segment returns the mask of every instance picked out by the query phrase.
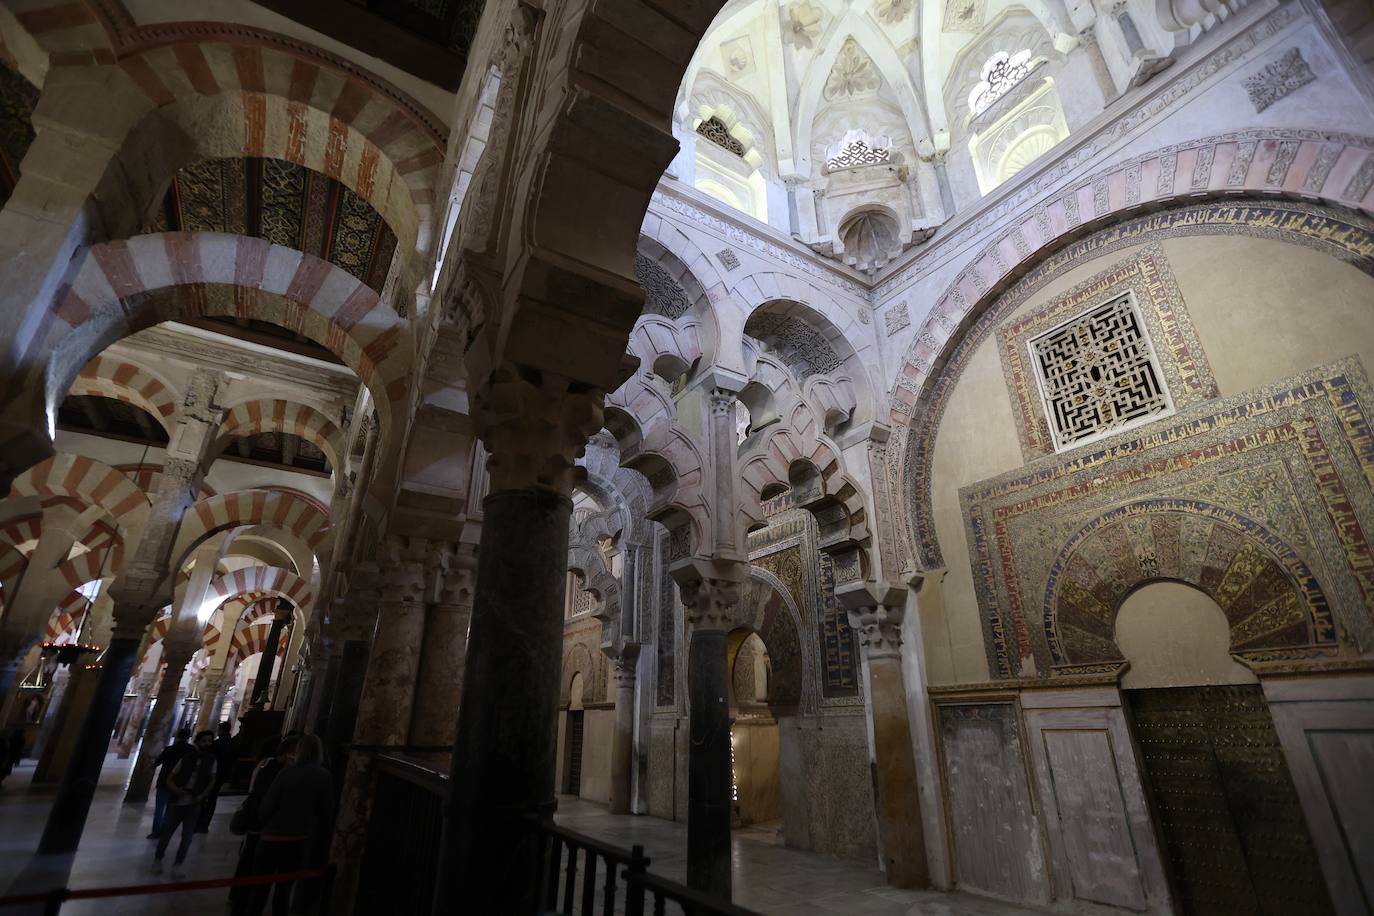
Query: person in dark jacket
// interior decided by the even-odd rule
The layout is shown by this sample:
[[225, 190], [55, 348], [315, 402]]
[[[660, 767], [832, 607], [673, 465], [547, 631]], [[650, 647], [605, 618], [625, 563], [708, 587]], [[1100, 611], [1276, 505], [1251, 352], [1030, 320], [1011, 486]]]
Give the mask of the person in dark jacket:
[[[295, 750], [299, 740], [299, 735], [290, 734], [280, 739], [270, 737], [259, 750], [260, 761], [250, 777], [249, 790], [240, 808], [246, 815], [246, 829], [235, 874], [236, 878], [254, 874], [253, 867], [254, 858], [261, 834], [260, 812], [263, 800], [278, 775], [287, 767], [294, 763]], [[233, 916], [244, 916], [253, 900], [254, 888], [235, 886], [229, 891]]]
[[232, 722], [225, 721], [219, 723], [217, 729], [218, 733], [212, 745], [212, 752], [216, 758], [217, 776], [214, 786], [202, 805], [196, 831], [200, 833], [208, 832], [217, 804], [218, 797], [224, 784], [232, 778], [237, 758], [236, 744], [232, 735]]
[[216, 762], [211, 750], [214, 734], [207, 730], [197, 734], [192, 746], [193, 750], [182, 758], [173, 768], [167, 784], [172, 794], [168, 804], [165, 824], [156, 848], [151, 870], [155, 874], [161, 874], [164, 855], [174, 833], [180, 827], [182, 831], [171, 874], [173, 878], [183, 877], [182, 867], [190, 846], [202, 802], [212, 789], [216, 775]]
[[[260, 810], [261, 835], [254, 857], [253, 871], [257, 874], [277, 874], [301, 870], [310, 866], [313, 852], [331, 832], [334, 812], [333, 776], [322, 764], [323, 746], [317, 735], [304, 735], [296, 747], [294, 764], [281, 771], [267, 792]], [[278, 882], [271, 891], [273, 916], [288, 916], [293, 882]], [[250, 913], [257, 916], [263, 912], [269, 895], [268, 885], [256, 887]]]
[[154, 763], [160, 768], [156, 780], [154, 814], [152, 828], [146, 839], [160, 839], [165, 823], [165, 813], [172, 794], [167, 784], [172, 771], [180, 760], [193, 750], [190, 741], [190, 729], [179, 729], [173, 743], [163, 748]]

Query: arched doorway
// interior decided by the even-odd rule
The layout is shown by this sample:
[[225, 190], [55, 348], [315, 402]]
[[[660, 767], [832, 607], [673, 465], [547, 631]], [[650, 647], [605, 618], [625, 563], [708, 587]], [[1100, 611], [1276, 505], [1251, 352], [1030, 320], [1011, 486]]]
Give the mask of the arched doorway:
[[771, 664], [766, 646], [757, 633], [746, 629], [737, 629], [730, 634], [729, 649], [732, 781], [732, 827], [750, 829], [760, 838], [776, 837], [781, 829], [783, 814], [780, 772], [778, 722], [768, 704], [768, 689], [771, 676]]
[[566, 738], [564, 742], [564, 783], [562, 789], [565, 794], [576, 796], [581, 795], [583, 752], [585, 725], [584, 698], [584, 680], [582, 672], [578, 671], [573, 677], [569, 689], [569, 704], [566, 713]]
[[1137, 587], [1118, 605], [1114, 637], [1129, 665], [1121, 682], [1140, 754], [1142, 772], [1179, 911], [1186, 914], [1323, 914], [1332, 910], [1288, 764], [1257, 676], [1231, 654], [1232, 634], [1227, 613], [1209, 592], [1183, 581], [1155, 580]]

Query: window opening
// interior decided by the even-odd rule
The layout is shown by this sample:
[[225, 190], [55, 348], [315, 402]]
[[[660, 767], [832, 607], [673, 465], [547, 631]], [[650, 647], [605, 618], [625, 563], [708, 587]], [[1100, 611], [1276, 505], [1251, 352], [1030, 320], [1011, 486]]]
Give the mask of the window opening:
[[981, 73], [982, 80], [972, 89], [968, 99], [969, 108], [975, 116], [982, 113], [1028, 75], [1032, 69], [1031, 50], [1025, 49], [1013, 53], [1002, 51], [995, 52], [984, 64]]

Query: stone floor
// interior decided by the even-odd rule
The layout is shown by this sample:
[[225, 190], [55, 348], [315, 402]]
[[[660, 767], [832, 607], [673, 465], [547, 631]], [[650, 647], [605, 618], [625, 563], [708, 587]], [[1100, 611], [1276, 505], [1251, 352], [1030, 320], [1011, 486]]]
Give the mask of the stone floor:
[[[775, 824], [737, 830], [733, 836], [733, 883], [735, 904], [765, 914], [784, 916], [942, 916], [1030, 916], [1032, 911], [965, 894], [898, 890], [886, 886], [878, 869], [780, 846]], [[651, 817], [609, 815], [603, 806], [562, 795], [556, 819], [561, 825], [623, 848], [641, 843], [651, 860], [649, 871], [680, 882], [686, 877], [686, 825]]]
[[[0, 896], [66, 885], [76, 888], [132, 885], [170, 879], [149, 874], [154, 842], [144, 839], [151, 825], [152, 805], [124, 806], [120, 799], [132, 762], [108, 758], [80, 849], [74, 856], [36, 858], [32, 854], [54, 794], [53, 789], [31, 786], [32, 762], [25, 762], [0, 788]], [[894, 890], [885, 886], [877, 869], [778, 846], [776, 826], [766, 825], [736, 832], [733, 840], [735, 903], [762, 913], [795, 916], [1024, 916], [1030, 912], [968, 895]], [[655, 873], [681, 882], [685, 872], [686, 826], [655, 818], [609, 815], [603, 806], [565, 796], [559, 800], [558, 822], [618, 846], [644, 845]], [[62, 916], [180, 916], [227, 912], [225, 890], [70, 902], [61, 909]], [[196, 836], [186, 863], [187, 880], [217, 878], [233, 874], [240, 839], [229, 834], [228, 821], [238, 800], [221, 799], [210, 833]], [[0, 916], [36, 916], [42, 909], [0, 908]]]

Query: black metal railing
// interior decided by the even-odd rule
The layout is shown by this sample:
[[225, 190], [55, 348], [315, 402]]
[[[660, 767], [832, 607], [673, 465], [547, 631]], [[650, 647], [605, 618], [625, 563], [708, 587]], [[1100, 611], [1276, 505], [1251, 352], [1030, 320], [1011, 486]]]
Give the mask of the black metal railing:
[[[430, 913], [438, 871], [438, 853], [442, 838], [444, 802], [448, 791], [448, 777], [406, 758], [382, 755], [375, 758], [375, 791], [360, 870], [354, 913]], [[627, 850], [541, 819], [534, 825], [543, 842], [539, 900], [546, 916], [678, 916], [756, 916], [753, 912], [707, 896], [682, 884], [648, 873], [649, 859], [640, 845]]]
[[542, 823], [541, 830], [545, 837], [543, 877], [541, 900], [545, 913], [563, 916], [633, 916], [677, 914], [684, 916], [757, 916], [753, 912], [703, 894], [676, 882], [648, 873], [649, 860], [640, 844], [627, 851], [573, 830]]
[[383, 755], [375, 758], [374, 793], [358, 877], [355, 911], [361, 913], [429, 913], [433, 904], [443, 826], [443, 801], [447, 794], [447, 779], [439, 773], [404, 758]]

